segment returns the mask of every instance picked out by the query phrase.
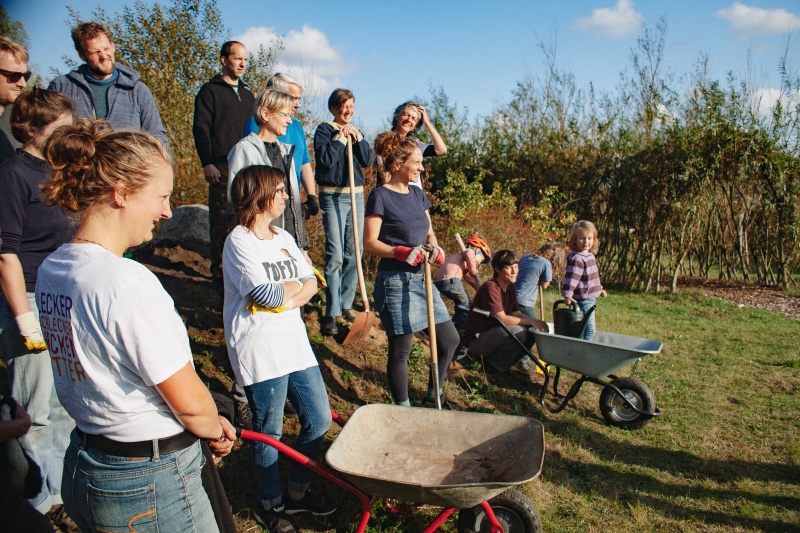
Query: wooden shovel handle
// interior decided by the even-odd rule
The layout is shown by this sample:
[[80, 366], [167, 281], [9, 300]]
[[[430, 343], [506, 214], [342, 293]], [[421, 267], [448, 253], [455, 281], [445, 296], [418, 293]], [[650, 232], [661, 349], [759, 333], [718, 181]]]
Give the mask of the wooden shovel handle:
[[358, 220], [356, 209], [356, 197], [354, 189], [355, 188], [352, 137], [347, 135], [347, 147], [350, 195], [351, 203], [351, 215], [357, 271], [359, 287], [365, 312], [369, 312], [369, 305], [366, 288], [361, 257]]

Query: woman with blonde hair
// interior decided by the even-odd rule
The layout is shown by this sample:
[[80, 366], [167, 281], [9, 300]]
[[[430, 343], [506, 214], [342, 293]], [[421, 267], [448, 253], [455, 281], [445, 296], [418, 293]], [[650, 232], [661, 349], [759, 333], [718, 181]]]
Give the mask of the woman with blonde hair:
[[[265, 165], [279, 169], [287, 176], [296, 176], [296, 171], [293, 155], [295, 147], [277, 140], [279, 136], [285, 135], [288, 127], [292, 122], [292, 114], [294, 107], [294, 100], [292, 96], [274, 89], [267, 89], [258, 95], [254, 108], [254, 116], [259, 129], [257, 133], [251, 133], [236, 144], [229, 153], [228, 200], [232, 206], [231, 195], [233, 183], [238, 173], [242, 168], [252, 165]], [[295, 239], [307, 262], [311, 264], [307, 252], [309, 245], [302, 213], [299, 185], [296, 179], [288, 179], [286, 183], [286, 192], [289, 197], [285, 210], [273, 224], [285, 230]]]
[[43, 333], [51, 352], [59, 400], [76, 422], [64, 460], [63, 493], [65, 509], [83, 531], [159, 530], [164, 531], [219, 531], [200, 477], [205, 462], [199, 439], [207, 439], [218, 457], [230, 452], [236, 431], [218, 412], [210, 393], [195, 372], [186, 329], [171, 299], [154, 274], [141, 264], [122, 257], [124, 250], [150, 240], [156, 223], [171, 216], [169, 200], [173, 187], [173, 160], [159, 141], [142, 130], [109, 130], [106, 121], [80, 120], [75, 126], [59, 128], [44, 146], [44, 157], [54, 170], [43, 187], [43, 199], [80, 218], [80, 226], [72, 240], [55, 250], [40, 266], [36, 289]]

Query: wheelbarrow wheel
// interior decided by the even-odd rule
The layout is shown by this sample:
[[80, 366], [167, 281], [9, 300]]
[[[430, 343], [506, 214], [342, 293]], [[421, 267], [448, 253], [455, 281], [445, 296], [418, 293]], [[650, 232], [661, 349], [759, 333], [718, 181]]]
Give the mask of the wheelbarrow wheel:
[[[610, 425], [626, 429], [637, 429], [642, 427], [651, 419], [653, 415], [645, 415], [637, 412], [629, 407], [624, 399], [613, 389], [609, 387], [604, 387], [600, 397], [600, 409], [605, 420]], [[636, 378], [617, 378], [610, 382], [621, 390], [630, 404], [643, 411], [655, 412], [656, 403], [654, 395], [645, 383]]]
[[[488, 502], [503, 528], [504, 533], [541, 533], [542, 529], [541, 519], [537, 509], [530, 499], [515, 489], [510, 489], [493, 498]], [[491, 525], [482, 507], [479, 505], [472, 508], [461, 510], [458, 517], [457, 528], [459, 533], [491, 533]]]

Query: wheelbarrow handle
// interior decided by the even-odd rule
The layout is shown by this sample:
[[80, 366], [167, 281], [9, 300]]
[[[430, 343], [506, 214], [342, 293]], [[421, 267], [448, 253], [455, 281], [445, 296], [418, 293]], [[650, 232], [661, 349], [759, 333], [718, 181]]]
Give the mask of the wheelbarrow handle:
[[356, 496], [360, 501], [362, 508], [362, 514], [358, 525], [356, 531], [361, 532], [365, 531], [371, 512], [371, 501], [369, 497], [345, 480], [341, 479], [324, 468], [320, 464], [289, 446], [270, 436], [257, 432], [237, 427], [236, 430], [237, 437], [247, 440], [262, 442], [276, 449], [278, 452], [286, 455], [291, 459], [308, 468], [312, 471]]
[[[549, 374], [546, 367], [541, 362], [538, 357], [534, 356], [530, 350], [511, 332], [503, 321], [496, 315], [487, 310], [474, 307], [473, 306], [472, 311], [489, 318], [495, 321], [522, 349], [534, 362], [543, 373], [545, 380], [543, 390], [546, 391], [549, 384]], [[540, 403], [544, 405], [543, 395], [540, 399]]]

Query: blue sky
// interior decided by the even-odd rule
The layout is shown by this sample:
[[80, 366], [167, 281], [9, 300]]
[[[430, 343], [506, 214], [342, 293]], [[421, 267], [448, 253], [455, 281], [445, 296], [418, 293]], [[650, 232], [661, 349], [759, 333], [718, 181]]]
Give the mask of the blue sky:
[[[678, 77], [689, 74], [701, 53], [709, 55], [711, 76], [721, 80], [729, 70], [743, 77], [748, 71], [748, 50], [752, 79], [768, 98], [776, 95], [780, 82], [778, 63], [790, 42], [788, 57], [793, 68], [800, 69], [800, 6], [796, 0], [746, 0], [741, 2], [710, 0], [633, 0], [423, 1], [390, 2], [353, 0], [346, 3], [326, 1], [217, 0], [230, 35], [252, 49], [281, 37], [284, 47], [278, 67], [304, 81], [311, 91], [326, 100], [331, 89], [342, 86], [351, 89], [356, 97], [356, 125], [367, 131], [379, 131], [396, 105], [415, 96], [428, 96], [430, 86], [443, 87], [448, 97], [473, 118], [487, 114], [509, 99], [516, 83], [530, 76], [545, 76], [544, 58], [537, 43], [556, 44], [556, 66], [573, 72], [582, 88], [592, 83], [596, 89], [615, 93], [622, 70], [630, 69], [630, 54], [643, 23], [652, 28], [664, 16], [668, 25], [665, 66]], [[64, 71], [63, 55], [77, 59], [70, 38], [65, 0], [2, 0], [12, 18], [21, 20], [30, 34], [31, 61], [48, 80], [52, 68]], [[67, 0], [87, 20], [99, 0]], [[106, 13], [115, 13], [131, 0], [103, 0]]]

